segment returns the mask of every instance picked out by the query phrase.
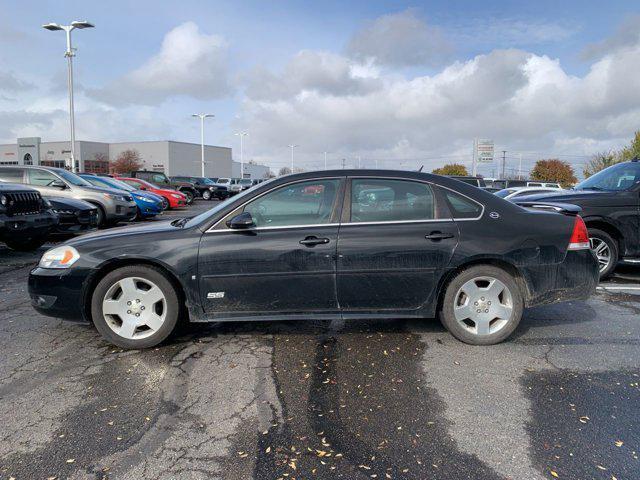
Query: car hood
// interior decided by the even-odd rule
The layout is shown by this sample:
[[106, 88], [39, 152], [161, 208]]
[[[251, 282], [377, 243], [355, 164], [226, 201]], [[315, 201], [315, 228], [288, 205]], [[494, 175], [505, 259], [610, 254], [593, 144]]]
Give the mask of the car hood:
[[91, 186], [83, 186], [83, 188], [85, 188], [89, 189], [103, 193], [107, 193], [117, 195], [129, 195], [130, 192], [123, 190], [112, 188], [103, 187]]
[[45, 198], [52, 203], [55, 208], [70, 208], [80, 210], [84, 210], [97, 209], [94, 205], [85, 201], [77, 199], [61, 197], [55, 197], [45, 196]]
[[162, 232], [175, 231], [180, 227], [175, 227], [170, 224], [176, 219], [164, 221], [149, 223], [142, 225], [136, 225], [113, 228], [108, 230], [93, 232], [71, 240], [67, 242], [68, 245], [81, 246], [96, 240], [103, 240], [108, 239], [116, 241], [116, 239], [124, 237], [141, 235]]
[[0, 181], [0, 193], [7, 192], [30, 192], [34, 193], [38, 191], [32, 188], [25, 185], [19, 184], [5, 183]]

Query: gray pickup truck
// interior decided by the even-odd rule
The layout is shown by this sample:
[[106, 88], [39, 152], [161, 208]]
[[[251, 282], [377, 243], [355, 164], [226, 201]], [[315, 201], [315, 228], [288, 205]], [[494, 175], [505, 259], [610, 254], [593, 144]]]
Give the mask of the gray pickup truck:
[[103, 226], [131, 220], [136, 217], [137, 211], [136, 203], [128, 192], [114, 189], [96, 187], [77, 175], [64, 169], [38, 166], [0, 166], [0, 181], [25, 184], [37, 190], [43, 197], [62, 197], [83, 200], [96, 206], [98, 210], [98, 225]]

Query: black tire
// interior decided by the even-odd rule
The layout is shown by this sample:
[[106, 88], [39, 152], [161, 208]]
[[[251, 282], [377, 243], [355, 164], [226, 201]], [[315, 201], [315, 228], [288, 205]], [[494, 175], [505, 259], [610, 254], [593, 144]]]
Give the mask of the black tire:
[[13, 250], [23, 252], [28, 252], [36, 250], [42, 246], [46, 242], [48, 238], [47, 234], [38, 236], [18, 240], [14, 239], [7, 239], [5, 242], [8, 247]]
[[180, 192], [186, 196], [186, 201], [187, 205], [191, 205], [193, 203], [194, 199], [194, 194], [190, 190], [186, 189]]
[[167, 198], [166, 197], [162, 197], [162, 207], [163, 211], [167, 210], [170, 208], [170, 204]]
[[600, 279], [604, 279], [611, 275], [615, 269], [619, 260], [619, 251], [618, 242], [606, 232], [595, 228], [589, 228], [588, 231], [591, 244], [593, 248], [595, 241], [603, 242], [610, 253], [609, 257], [610, 259], [609, 263], [605, 266], [603, 266], [601, 261], [599, 258]]
[[212, 196], [212, 194], [210, 190], [205, 190], [202, 192], [202, 196], [203, 200], [211, 200]]
[[[512, 275], [501, 269], [490, 265], [477, 265], [462, 271], [455, 276], [446, 288], [440, 311], [440, 319], [445, 328], [456, 338], [461, 341], [473, 345], [493, 345], [501, 342], [511, 335], [521, 321], [524, 305], [524, 299], [521, 291]], [[502, 326], [495, 332], [482, 335], [472, 332], [471, 327], [458, 321], [454, 312], [454, 306], [459, 300], [458, 296], [464, 296], [461, 289], [466, 283], [479, 277], [488, 277], [499, 280], [509, 291], [511, 299], [511, 312], [509, 318], [504, 321]]]
[[[167, 276], [159, 268], [145, 265], [133, 265], [116, 269], [103, 277], [97, 285], [91, 297], [91, 315], [94, 324], [103, 337], [116, 346], [127, 349], [140, 349], [153, 347], [165, 340], [175, 329], [180, 313], [180, 304], [179, 297], [174, 286]], [[128, 277], [134, 277], [149, 280], [159, 287], [165, 297], [166, 313], [165, 319], [161, 327], [150, 336], [140, 339], [128, 339], [117, 334], [108, 324], [103, 313], [102, 303], [109, 289], [117, 282]]]
[[106, 221], [106, 215], [104, 209], [101, 205], [92, 202], [88, 202], [91, 203], [97, 210], [97, 215], [96, 220], [98, 228], [105, 227], [107, 222]]

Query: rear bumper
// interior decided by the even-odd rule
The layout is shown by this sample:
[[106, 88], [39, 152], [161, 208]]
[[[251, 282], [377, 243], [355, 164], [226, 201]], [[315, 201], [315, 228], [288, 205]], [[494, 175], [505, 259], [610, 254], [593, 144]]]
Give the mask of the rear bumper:
[[45, 269], [37, 267], [30, 272], [28, 283], [28, 289], [31, 303], [35, 310], [44, 315], [76, 321], [85, 321], [83, 295], [83, 287], [89, 273], [87, 270], [74, 268], [67, 270]]
[[568, 251], [564, 261], [558, 264], [550, 265], [527, 267], [520, 269], [528, 285], [527, 307], [573, 300], [585, 300], [595, 293], [599, 280], [598, 262], [592, 250]]

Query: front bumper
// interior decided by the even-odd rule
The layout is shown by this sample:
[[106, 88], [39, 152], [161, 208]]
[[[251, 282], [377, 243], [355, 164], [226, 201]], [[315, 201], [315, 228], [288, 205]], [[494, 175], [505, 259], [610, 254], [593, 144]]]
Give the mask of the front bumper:
[[54, 228], [58, 224], [59, 220], [57, 215], [50, 211], [46, 211], [38, 214], [26, 215], [0, 216], [0, 240], [9, 236], [14, 237], [17, 235], [21, 235], [25, 237], [43, 235]]
[[85, 233], [91, 231], [92, 231], [98, 228], [97, 219], [97, 210], [93, 209], [94, 210], [79, 211], [72, 214], [70, 213], [58, 213], [59, 221], [54, 233], [73, 234]]
[[30, 272], [28, 283], [28, 290], [32, 305], [36, 311], [44, 315], [76, 321], [85, 321], [83, 292], [89, 272], [88, 270], [74, 268], [65, 270], [53, 269], [46, 269], [38, 267]]
[[527, 283], [529, 293], [526, 304], [527, 307], [573, 300], [585, 300], [595, 293], [599, 280], [599, 272], [597, 259], [591, 250], [585, 249], [568, 252], [563, 262], [553, 265], [531, 266], [520, 269]]
[[136, 217], [138, 208], [135, 202], [114, 202], [113, 208], [109, 208], [106, 214], [107, 220], [111, 222], [126, 221], [130, 221]]

